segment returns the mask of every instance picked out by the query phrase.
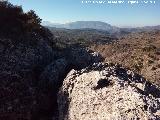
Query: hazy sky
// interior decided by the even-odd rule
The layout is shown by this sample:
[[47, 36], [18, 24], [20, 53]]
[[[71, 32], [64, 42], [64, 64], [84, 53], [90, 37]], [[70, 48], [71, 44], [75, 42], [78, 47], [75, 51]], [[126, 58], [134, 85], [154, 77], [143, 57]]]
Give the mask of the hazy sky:
[[[156, 25], [160, 25], [160, 0], [155, 0], [156, 4], [150, 3], [143, 3], [147, 1], [148, 0], [138, 0], [140, 4], [128, 4], [128, 0], [123, 0], [126, 2], [123, 4], [108, 4], [108, 1], [116, 1], [114, 0], [103, 0], [106, 2], [103, 4], [86, 3], [85, 4], [86, 0], [7, 0], [14, 4], [18, 5], [22, 5], [22, 6], [25, 12], [31, 9], [35, 10], [38, 15], [44, 20], [42, 21], [50, 21], [56, 23], [63, 23], [77, 21], [103, 21], [116, 26], [137, 26]], [[90, 0], [93, 1], [104, 1], [102, 0]], [[84, 3], [81, 2], [84, 1]]]

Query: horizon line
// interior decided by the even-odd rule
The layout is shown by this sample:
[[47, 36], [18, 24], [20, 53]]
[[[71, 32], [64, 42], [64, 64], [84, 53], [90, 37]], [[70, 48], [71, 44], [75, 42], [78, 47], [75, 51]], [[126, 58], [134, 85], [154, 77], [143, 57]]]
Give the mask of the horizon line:
[[42, 20], [42, 23], [40, 24], [43, 24], [43, 22], [48, 22], [52, 24], [61, 24], [59, 25], [63, 24], [67, 24], [77, 22], [101, 22], [112, 25], [113, 26], [121, 28], [132, 28], [145, 27], [159, 26], [160, 26], [160, 24], [154, 24], [150, 25], [152, 24], [144, 25], [120, 25], [112, 24], [108, 22], [104, 21], [92, 20], [82, 20], [72, 21], [60, 22], [54, 21]]

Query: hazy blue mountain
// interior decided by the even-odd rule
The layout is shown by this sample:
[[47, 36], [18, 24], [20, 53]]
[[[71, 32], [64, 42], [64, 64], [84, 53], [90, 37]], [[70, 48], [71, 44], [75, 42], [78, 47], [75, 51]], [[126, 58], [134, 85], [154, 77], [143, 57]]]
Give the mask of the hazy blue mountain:
[[50, 21], [49, 24], [45, 24], [48, 22], [41, 23], [45, 26], [60, 28], [73, 29], [83, 29], [87, 28], [92, 29], [103, 30], [107, 31], [111, 33], [119, 32], [120, 29], [117, 27], [111, 25], [107, 23], [98, 21], [75, 21], [77, 22], [73, 22], [64, 24], [50, 24]]
[[79, 29], [83, 30], [86, 29], [90, 29], [99, 30], [106, 31], [106, 32], [115, 34], [120, 35], [127, 34], [133, 32], [141, 32], [145, 31], [160, 30], [160, 25], [154, 26], [146, 26], [142, 27], [128, 28], [122, 28], [116, 27], [104, 22], [98, 21], [79, 21], [63, 24], [53, 23], [46, 21], [45, 21], [41, 24], [48, 27], [52, 27], [60, 29], [73, 29], [71, 30]]
[[58, 25], [62, 25], [58, 23], [53, 23], [49, 21], [43, 21], [42, 24], [44, 26], [54, 27]]
[[120, 28], [120, 33], [127, 32], [125, 33], [129, 32], [127, 33], [134, 32], [140, 32], [149, 31], [147, 32], [155, 30], [160, 30], [160, 25], [156, 25], [158, 26], [146, 26], [142, 27], [130, 28]]
[[150, 31], [153, 30], [160, 30], [160, 25], [156, 25], [158, 26], [146, 26], [141, 29], [150, 30]]

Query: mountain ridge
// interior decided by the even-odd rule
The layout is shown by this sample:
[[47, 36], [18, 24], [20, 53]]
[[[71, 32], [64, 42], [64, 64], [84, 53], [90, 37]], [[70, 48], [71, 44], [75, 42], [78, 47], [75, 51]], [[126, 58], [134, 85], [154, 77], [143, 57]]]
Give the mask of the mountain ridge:
[[63, 28], [70, 29], [83, 29], [87, 28], [92, 29], [102, 30], [109, 31], [112, 33], [117, 32], [119, 32], [119, 28], [115, 26], [113, 26], [110, 24], [104, 22], [98, 21], [75, 21], [77, 22], [73, 22], [62, 24], [56, 24], [52, 23], [54, 24], [50, 24], [46, 25], [45, 23], [47, 22], [44, 22], [41, 24], [49, 27]]
[[156, 30], [160, 30], [160, 25], [151, 26], [135, 27], [119, 27], [109, 24], [105, 22], [99, 21], [78, 21], [66, 23], [62, 24], [49, 22], [48, 21], [44, 21], [43, 20], [42, 25], [49, 27], [61, 28], [70, 29], [93, 29], [106, 31], [112, 33], [128, 32], [136, 32], [147, 31]]

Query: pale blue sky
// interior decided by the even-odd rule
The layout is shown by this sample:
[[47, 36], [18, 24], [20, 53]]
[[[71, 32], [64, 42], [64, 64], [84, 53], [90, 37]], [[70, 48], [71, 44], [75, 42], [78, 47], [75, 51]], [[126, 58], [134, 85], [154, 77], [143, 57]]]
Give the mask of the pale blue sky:
[[[38, 15], [44, 20], [42, 21], [50, 21], [56, 23], [63, 23], [77, 21], [101, 21], [109, 23], [116, 26], [130, 26], [134, 27], [137, 26], [156, 25], [160, 25], [160, 0], [156, 0], [156, 4], [150, 4], [152, 3], [146, 4], [137, 4], [131, 5], [126, 3], [126, 4], [97, 4], [82, 4], [82, 0], [7, 0], [14, 4], [18, 5], [22, 5], [22, 6], [25, 12], [31, 9], [35, 10]], [[127, 1], [129, 0], [125, 0], [125, 2]], [[143, 0], [139, 0], [140, 2]]]

